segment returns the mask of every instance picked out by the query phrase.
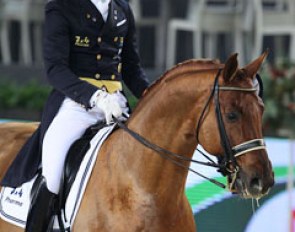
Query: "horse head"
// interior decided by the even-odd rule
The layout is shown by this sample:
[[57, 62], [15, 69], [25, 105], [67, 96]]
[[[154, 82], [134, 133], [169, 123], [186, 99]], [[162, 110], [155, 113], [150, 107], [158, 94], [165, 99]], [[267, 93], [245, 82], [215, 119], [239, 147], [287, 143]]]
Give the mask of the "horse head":
[[[228, 177], [228, 184], [230, 191], [238, 193], [245, 198], [259, 198], [266, 194], [274, 182], [274, 177], [271, 164], [268, 157], [262, 133], [262, 117], [264, 109], [262, 97], [262, 83], [257, 72], [268, 53], [264, 54], [243, 68], [239, 68], [236, 54], [232, 55], [224, 64], [214, 60], [190, 60], [180, 64], [168, 71], [148, 89], [136, 108], [128, 123], [128, 127], [135, 131], [152, 143], [159, 146], [148, 146], [157, 152], [150, 151], [150, 153], [165, 153], [166, 158], [155, 155], [140, 156], [145, 165], [158, 166], [159, 170], [155, 173], [163, 172], [163, 167], [169, 167], [179, 178], [183, 174], [178, 186], [182, 186], [186, 179], [188, 168], [181, 172], [176, 166], [188, 167], [198, 143], [209, 153], [217, 157], [219, 161], [217, 165], [211, 162], [211, 166], [218, 167], [220, 172]], [[171, 189], [176, 186], [175, 182]], [[174, 164], [175, 168], [169, 166]], [[159, 163], [164, 164], [159, 167]]]
[[199, 120], [198, 138], [200, 143], [206, 151], [217, 156], [221, 167], [220, 171], [228, 177], [228, 183], [230, 191], [238, 193], [245, 198], [259, 198], [268, 193], [269, 189], [274, 183], [274, 176], [271, 163], [268, 157], [263, 138], [262, 129], [262, 117], [264, 109], [263, 101], [259, 92], [262, 86], [259, 85], [257, 79], [257, 72], [268, 53], [264, 53], [258, 58], [243, 68], [239, 68], [237, 58], [237, 54], [232, 55], [225, 64], [223, 69], [220, 70], [216, 76], [214, 86], [212, 86], [211, 99], [203, 114]]

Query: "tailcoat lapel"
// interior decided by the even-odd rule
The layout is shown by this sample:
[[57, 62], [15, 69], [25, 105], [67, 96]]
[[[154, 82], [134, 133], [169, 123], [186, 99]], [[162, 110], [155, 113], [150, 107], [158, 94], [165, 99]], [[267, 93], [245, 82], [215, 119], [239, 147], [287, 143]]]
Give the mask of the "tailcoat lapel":
[[111, 0], [108, 15], [107, 20], [103, 27], [102, 32], [102, 34], [108, 34], [108, 36], [113, 37], [117, 36], [118, 30], [118, 29], [120, 26], [120, 24], [117, 24], [125, 20], [127, 23], [127, 19], [122, 8], [117, 4], [115, 0]]

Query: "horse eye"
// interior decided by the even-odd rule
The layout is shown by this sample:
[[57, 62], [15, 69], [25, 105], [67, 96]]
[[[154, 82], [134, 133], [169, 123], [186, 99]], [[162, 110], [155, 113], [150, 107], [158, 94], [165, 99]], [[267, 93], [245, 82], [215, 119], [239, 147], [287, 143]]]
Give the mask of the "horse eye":
[[231, 112], [229, 113], [228, 114], [227, 112], [226, 117], [229, 122], [234, 122], [238, 120], [239, 116], [240, 115], [236, 112]]

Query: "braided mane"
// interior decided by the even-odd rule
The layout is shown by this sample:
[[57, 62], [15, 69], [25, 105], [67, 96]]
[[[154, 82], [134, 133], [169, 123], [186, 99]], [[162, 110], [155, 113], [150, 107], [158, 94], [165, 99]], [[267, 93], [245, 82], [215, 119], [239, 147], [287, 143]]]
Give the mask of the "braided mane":
[[174, 66], [170, 69], [165, 72], [161, 77], [154, 82], [152, 84], [145, 92], [144, 95], [145, 95], [161, 83], [169, 81], [180, 75], [185, 73], [192, 72], [208, 70], [214, 70], [225, 67], [223, 63], [222, 65], [219, 60], [203, 59], [192, 59], [186, 61], [182, 63], [180, 63]]

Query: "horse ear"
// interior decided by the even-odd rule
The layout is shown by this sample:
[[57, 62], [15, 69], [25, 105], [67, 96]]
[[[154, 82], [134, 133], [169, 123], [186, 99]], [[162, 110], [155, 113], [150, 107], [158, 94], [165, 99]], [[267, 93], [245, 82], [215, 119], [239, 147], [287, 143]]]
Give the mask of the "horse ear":
[[260, 56], [249, 64], [243, 68], [245, 71], [247, 75], [247, 76], [254, 77], [255, 74], [257, 73], [263, 62], [267, 56], [269, 52], [268, 50], [266, 51]]
[[224, 67], [223, 76], [225, 83], [228, 83], [232, 81], [238, 69], [238, 63], [237, 58], [238, 54], [236, 53], [234, 53], [234, 54], [230, 56], [226, 62]]

